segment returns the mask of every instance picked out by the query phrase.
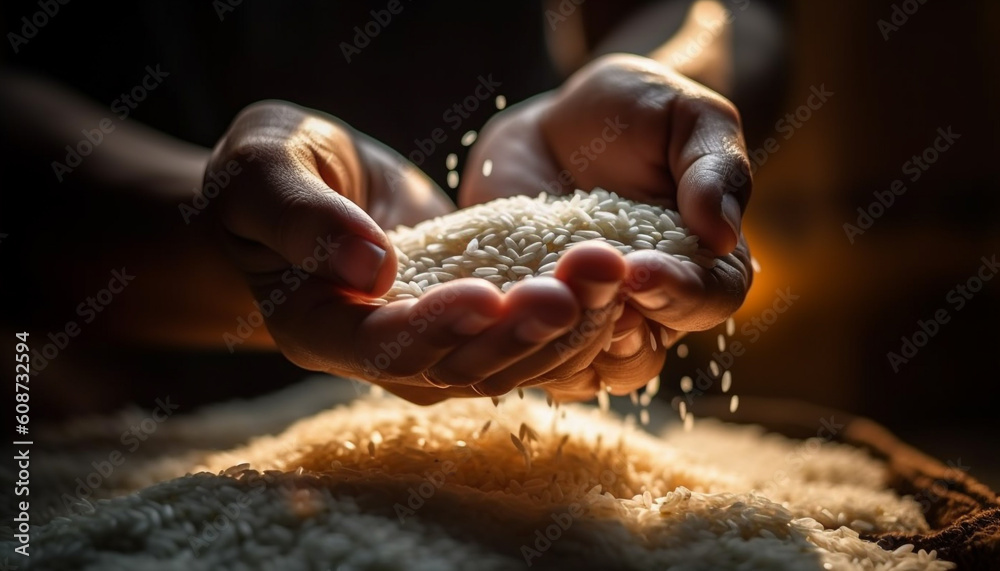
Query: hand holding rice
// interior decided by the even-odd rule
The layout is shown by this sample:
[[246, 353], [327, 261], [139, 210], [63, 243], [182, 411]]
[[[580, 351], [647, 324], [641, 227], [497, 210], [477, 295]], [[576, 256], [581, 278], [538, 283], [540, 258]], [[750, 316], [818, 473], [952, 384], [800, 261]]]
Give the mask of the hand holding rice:
[[[568, 196], [518, 196], [496, 200], [390, 232], [398, 263], [397, 280], [378, 303], [409, 300], [433, 315], [446, 313], [447, 288], [487, 282], [506, 294], [526, 285], [555, 277], [570, 287], [584, 312], [568, 329], [548, 335], [547, 343], [525, 356], [534, 366], [491, 367], [489, 352], [494, 344], [480, 348], [481, 375], [456, 376], [446, 367], [430, 367], [431, 383], [449, 388], [471, 386], [473, 394], [500, 395], [520, 386], [544, 385], [559, 399], [591, 399], [602, 384], [620, 395], [636, 389], [658, 373], [667, 347], [679, 336], [678, 331], [708, 327], [722, 321], [740, 302], [748, 281], [744, 250], [719, 258], [701, 246], [676, 211], [629, 200], [599, 188], [592, 192], [578, 191]], [[710, 287], [737, 278], [739, 297], [713, 307], [703, 302], [719, 294]], [[616, 364], [627, 359], [633, 364], [627, 369]], [[423, 301], [439, 292], [438, 303]], [[604, 281], [599, 293], [594, 293], [594, 283]], [[399, 393], [412, 399], [412, 392]]]

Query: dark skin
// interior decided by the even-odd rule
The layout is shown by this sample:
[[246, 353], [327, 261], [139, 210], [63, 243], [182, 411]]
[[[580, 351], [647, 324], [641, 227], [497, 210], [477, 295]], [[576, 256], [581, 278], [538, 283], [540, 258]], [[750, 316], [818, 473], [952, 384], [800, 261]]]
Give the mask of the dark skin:
[[[652, 251], [624, 255], [599, 242], [577, 246], [561, 259], [554, 278], [528, 279], [504, 294], [482, 279], [455, 280], [418, 299], [378, 305], [370, 301], [389, 290], [395, 275], [395, 256], [383, 230], [446, 213], [456, 208], [427, 177], [398, 154], [330, 116], [282, 102], [260, 102], [242, 111], [210, 153], [132, 123], [124, 125], [74, 177], [133, 193], [149, 181], [160, 181], [161, 187], [142, 190], [151, 202], [191, 202], [191, 187], [238, 163], [242, 170], [190, 225], [169, 231], [170, 259], [149, 258], [143, 276], [121, 301], [124, 322], [106, 317], [107, 330], [124, 338], [218, 346], [221, 332], [231, 330], [235, 315], [247, 315], [252, 300], [285, 298], [241, 347], [276, 348], [302, 368], [365, 379], [415, 402], [426, 404], [447, 398], [501, 395], [520, 386], [539, 386], [559, 400], [590, 399], [603, 382], [613, 393], [624, 394], [643, 385], [661, 369], [667, 347], [685, 332], [708, 328], [724, 320], [742, 301], [750, 284], [749, 255], [738, 228], [751, 191], [749, 181], [733, 182], [748, 166], [738, 113], [723, 97], [677, 72], [714, 82], [693, 63], [671, 69], [647, 58], [620, 55], [598, 59], [575, 73], [560, 90], [538, 96], [497, 114], [485, 127], [469, 158], [458, 198], [463, 206], [514, 194], [534, 194], [566, 169], [573, 179], [561, 189], [604, 187], [634, 199], [678, 209], [702, 243], [723, 258], [711, 271]], [[4, 104], [26, 111], [10, 115], [15, 130], [34, 133], [41, 153], [48, 157], [101, 114], [83, 102], [76, 107], [41, 84], [13, 77]], [[603, 136], [606, 148], [581, 170], [572, 153]], [[409, 334], [405, 348], [377, 373], [371, 366], [402, 333]], [[446, 308], [417, 333], [412, 324], [436, 305]], [[608, 141], [606, 119], [628, 125]], [[583, 343], [573, 339], [587, 320], [594, 324]], [[145, 321], [143, 307], [171, 308]], [[496, 165], [489, 177], [482, 176], [482, 162], [488, 158]], [[217, 291], [217, 303], [203, 304], [208, 290]], [[295, 275], [301, 286], [290, 292], [288, 275]], [[648, 341], [651, 332], [660, 341], [653, 352]], [[669, 56], [669, 43], [658, 51], [659, 60]], [[119, 260], [108, 247], [109, 264]]]
[[[331, 236], [337, 245], [332, 265], [315, 271], [322, 279], [309, 281], [268, 319], [268, 328], [284, 355], [303, 368], [368, 379], [410, 400], [425, 403], [445, 398], [503, 394], [519, 386], [541, 386], [561, 400], [589, 399], [603, 382], [617, 395], [637, 389], [659, 371], [666, 351], [660, 342], [654, 352], [648, 341], [651, 332], [671, 344], [683, 332], [708, 328], [721, 322], [739, 306], [749, 284], [749, 254], [737, 228], [751, 187], [732, 184], [731, 172], [750, 172], [737, 113], [724, 98], [646, 58], [615, 56], [600, 59], [575, 74], [562, 90], [530, 100], [495, 116], [473, 149], [460, 192], [461, 205], [532, 191], [570, 167], [568, 156], [606, 129], [605, 117], [617, 117], [627, 126], [594, 165], [576, 177], [577, 186], [613, 188], [630, 198], [678, 209], [705, 245], [722, 257], [711, 271], [654, 251], [626, 255], [597, 242], [572, 249], [559, 263], [555, 279], [526, 280], [505, 295], [483, 280], [465, 279], [444, 284], [422, 298], [379, 306], [366, 301], [387, 291], [395, 277], [395, 257], [382, 228], [411, 223], [447, 212], [451, 205], [429, 181], [397, 154], [329, 118], [282, 103], [258, 104], [241, 113], [217, 147], [207, 170], [221, 170], [227, 162], [253, 154], [252, 176], [241, 176], [219, 202], [218, 217], [233, 260], [244, 273], [259, 299], [280, 286], [280, 275], [314, 254], [317, 237]], [[376, 376], [369, 365], [382, 350], [434, 304], [444, 301], [445, 310]], [[599, 332], [584, 343], [571, 343], [568, 335], [587, 310], [604, 310]], [[385, 252], [380, 260], [354, 249], [357, 237]], [[489, 156], [496, 166], [489, 177], [482, 176], [481, 164]], [[473, 314], [481, 317], [473, 326], [457, 327], [459, 320]], [[367, 271], [345, 275], [343, 268], [357, 269], [368, 263]]]

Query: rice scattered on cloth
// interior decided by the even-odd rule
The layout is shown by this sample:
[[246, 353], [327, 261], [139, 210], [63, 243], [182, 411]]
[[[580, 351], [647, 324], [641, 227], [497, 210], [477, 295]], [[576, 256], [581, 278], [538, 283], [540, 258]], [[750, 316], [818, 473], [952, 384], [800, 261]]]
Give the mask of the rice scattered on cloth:
[[565, 568], [582, 569], [847, 569], [942, 570], [954, 565], [906, 545], [888, 552], [859, 534], [882, 532], [923, 532], [929, 530], [919, 504], [886, 488], [887, 466], [855, 447], [819, 440], [795, 441], [752, 427], [700, 420], [691, 432], [671, 428], [658, 438], [587, 405], [551, 408], [530, 392], [524, 399], [508, 398], [497, 409], [486, 399], [458, 399], [423, 408], [392, 397], [373, 396], [302, 419], [276, 436], [259, 437], [240, 447], [203, 455], [195, 465], [169, 464], [177, 477], [167, 478], [165, 464], [141, 467], [163, 481], [131, 494], [95, 503], [93, 510], [56, 518], [33, 528], [31, 569], [482, 569]]
[[602, 189], [589, 192], [578, 190], [572, 195], [554, 196], [543, 193], [534, 198], [522, 196], [500, 199], [467, 208], [408, 227], [400, 227], [388, 233], [398, 258], [397, 281], [382, 299], [388, 301], [415, 298], [439, 284], [460, 278], [474, 277], [486, 279], [505, 291], [520, 280], [553, 274], [558, 260], [572, 245], [589, 240], [603, 240], [625, 254], [638, 250], [657, 250], [685, 262], [711, 267], [716, 263], [713, 252], [699, 247], [697, 236], [689, 233], [678, 213], [666, 208], [634, 202]]

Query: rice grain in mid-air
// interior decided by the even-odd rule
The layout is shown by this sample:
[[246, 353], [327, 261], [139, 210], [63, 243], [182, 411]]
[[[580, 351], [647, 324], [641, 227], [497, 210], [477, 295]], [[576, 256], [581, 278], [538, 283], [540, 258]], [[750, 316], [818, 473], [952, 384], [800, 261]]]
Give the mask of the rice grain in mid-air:
[[663, 346], [665, 348], [669, 347], [670, 343], [670, 335], [667, 329], [661, 326], [660, 329], [660, 339]]
[[687, 345], [682, 343], [677, 345], [676, 351], [679, 358], [686, 358], [689, 352]]
[[597, 392], [597, 397], [599, 408], [603, 413], [607, 413], [610, 409], [610, 401], [608, 392], [604, 389], [603, 382], [601, 388]]
[[646, 394], [650, 394], [650, 397], [655, 397], [659, 391], [660, 387], [660, 382], [661, 380], [659, 374], [648, 381], [646, 385]]
[[732, 376], [731, 371], [725, 371], [722, 376], [721, 383], [721, 389], [723, 393], [727, 393], [730, 390], [732, 382]]
[[680, 386], [681, 390], [685, 393], [689, 393], [693, 390], [694, 384], [693, 386], [693, 381], [690, 376], [683, 376], [680, 380]]

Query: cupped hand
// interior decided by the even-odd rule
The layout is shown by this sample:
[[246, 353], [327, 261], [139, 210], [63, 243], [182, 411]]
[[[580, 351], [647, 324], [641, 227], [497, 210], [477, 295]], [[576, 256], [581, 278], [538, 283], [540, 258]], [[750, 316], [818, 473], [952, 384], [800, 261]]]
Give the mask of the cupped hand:
[[743, 301], [752, 279], [747, 244], [741, 233], [741, 220], [751, 193], [751, 174], [739, 114], [730, 101], [648, 58], [614, 54], [600, 58], [577, 72], [557, 92], [541, 95], [506, 110], [489, 122], [472, 150], [463, 174], [458, 203], [465, 206], [518, 194], [559, 193], [601, 187], [631, 199], [678, 210], [690, 231], [699, 236], [700, 244], [720, 257], [711, 270], [655, 251], [635, 252], [623, 257], [616, 250], [585, 242], [569, 252], [589, 262], [581, 266], [564, 257], [555, 275], [569, 285], [587, 281], [583, 273], [612, 273], [624, 267], [619, 298], [628, 300], [611, 327], [612, 343], [599, 348], [589, 366], [577, 371], [561, 369], [526, 384], [543, 386], [558, 399], [590, 399], [603, 381], [614, 394], [624, 394], [646, 383], [661, 370], [667, 348], [685, 332], [707, 329], [725, 320]]
[[[282, 102], [262, 102], [241, 111], [216, 147], [206, 172], [203, 195], [209, 199], [226, 250], [249, 283], [273, 340], [290, 360], [303, 368], [367, 380], [417, 403], [429, 403], [456, 396], [500, 395], [556, 369], [575, 372], [586, 368], [593, 357], [593, 343], [558, 348], [554, 343], [578, 324], [582, 306], [615, 308], [614, 300], [625, 274], [625, 263], [617, 259], [593, 272], [577, 271], [574, 276], [594, 279], [584, 288], [553, 278], [537, 278], [520, 283], [505, 294], [483, 279], [461, 279], [439, 286], [418, 299], [381, 304], [376, 300], [390, 288], [398, 271], [395, 253], [383, 229], [413, 223], [453, 210], [451, 203], [425, 175], [394, 152], [331, 117]], [[595, 342], [608, 343], [612, 333], [609, 321]], [[587, 265], [586, 251], [566, 260]]]

